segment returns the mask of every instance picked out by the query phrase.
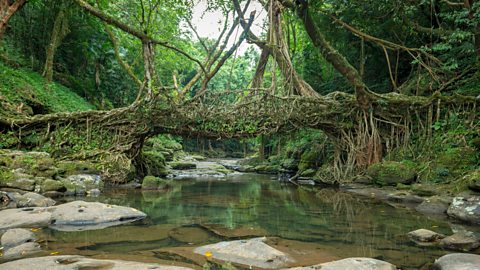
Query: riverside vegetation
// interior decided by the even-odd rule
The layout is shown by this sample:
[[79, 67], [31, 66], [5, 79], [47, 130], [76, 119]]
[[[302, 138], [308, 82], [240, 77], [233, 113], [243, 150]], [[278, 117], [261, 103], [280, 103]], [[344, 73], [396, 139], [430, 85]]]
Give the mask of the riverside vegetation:
[[[244, 180], [242, 174], [254, 173], [272, 176], [295, 190], [295, 207], [313, 223], [320, 222], [305, 209], [304, 199], [314, 195], [320, 201], [324, 191], [339, 187], [339, 195], [324, 195], [351, 223], [356, 209], [343, 211], [341, 205], [362, 207], [343, 197], [347, 193], [423, 213], [439, 222], [452, 222], [451, 232], [444, 225], [438, 233], [406, 224], [409, 230], [401, 233], [417, 246], [430, 248], [425, 260], [404, 262], [401, 269], [478, 269], [480, 238], [480, 124], [478, 106], [480, 99], [480, 26], [478, 1], [348, 1], [298, 1], [280, 0], [258, 1], [174, 1], [160, 0], [120, 1], [48, 0], [44, 1], [0, 0], [0, 205], [5, 218], [0, 223], [4, 262], [24, 257], [45, 255], [49, 247], [27, 231], [3, 231], [13, 228], [44, 228], [48, 231], [103, 230], [108, 227], [133, 222], [132, 231], [146, 225], [157, 207], [168, 207], [190, 184], [190, 179], [216, 181], [232, 178], [232, 187]], [[155, 250], [139, 245], [142, 261], [152, 261], [151, 251], [161, 263], [182, 260], [178, 266], [228, 269], [247, 266], [274, 268], [315, 265], [330, 269], [359, 269], [396, 269], [395, 265], [382, 261], [384, 257], [401, 263], [398, 257], [374, 252], [358, 254], [376, 258], [346, 259], [335, 252], [319, 255], [317, 262], [293, 256], [282, 238], [269, 224], [257, 230], [252, 220], [242, 225], [255, 227], [255, 233], [235, 236], [237, 223], [217, 212], [230, 231], [227, 236], [199, 219], [217, 222], [212, 216], [195, 217], [180, 226], [164, 227], [169, 238], [150, 240], [170, 250]], [[72, 253], [54, 259], [41, 257], [10, 262], [4, 265], [7, 270], [39, 263], [48, 268], [58, 260], [74, 266], [151, 267], [147, 264], [117, 261], [113, 255], [106, 261], [83, 257], [82, 247], [65, 245]], [[231, 206], [224, 210], [230, 214], [248, 207], [253, 217], [260, 206], [257, 194], [276, 194], [278, 186], [266, 188], [253, 185], [247, 191], [220, 199]], [[142, 199], [130, 194], [132, 201], [118, 201], [120, 205], [134, 205], [143, 211], [111, 205], [117, 190], [131, 190], [142, 189]], [[214, 14], [220, 17], [217, 33], [206, 36], [198, 22]], [[438, 250], [457, 250], [471, 253], [446, 255]], [[323, 240], [312, 237], [315, 243], [337, 237], [325, 234]], [[191, 250], [178, 243], [191, 243], [199, 246]], [[88, 204], [83, 201], [96, 199], [105, 204]], [[245, 251], [250, 249], [261, 255], [257, 258]], [[217, 247], [212, 241], [230, 240]], [[193, 241], [205, 234], [216, 236]], [[295, 233], [292, 240], [306, 241]], [[82, 200], [57, 205], [74, 198]], [[306, 205], [318, 203], [308, 199]], [[305, 248], [306, 254], [315, 248]], [[432, 258], [444, 256], [436, 262]]]

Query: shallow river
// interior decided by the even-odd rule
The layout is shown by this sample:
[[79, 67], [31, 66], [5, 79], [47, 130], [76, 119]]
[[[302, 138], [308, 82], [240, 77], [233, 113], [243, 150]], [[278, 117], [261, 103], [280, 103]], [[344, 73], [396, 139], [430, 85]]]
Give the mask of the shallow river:
[[115, 258], [193, 266], [201, 264], [201, 260], [190, 255], [192, 247], [224, 240], [264, 236], [269, 237], [271, 244], [280, 249], [295, 254], [299, 265], [357, 256], [373, 257], [393, 263], [402, 269], [420, 269], [447, 252], [440, 249], [415, 247], [404, 237], [407, 232], [421, 228], [431, 229], [444, 234], [451, 234], [451, 226], [443, 221], [432, 219], [416, 212], [361, 198], [333, 189], [306, 189], [280, 183], [264, 175], [243, 175], [222, 179], [183, 179], [177, 181], [178, 185], [168, 191], [112, 190], [97, 198], [85, 198], [85, 200], [97, 200], [103, 202], [134, 207], [146, 213], [149, 218], [136, 223], [94, 231], [62, 232], [46, 229], [42, 230], [48, 252], [55, 254], [79, 254], [102, 258]]

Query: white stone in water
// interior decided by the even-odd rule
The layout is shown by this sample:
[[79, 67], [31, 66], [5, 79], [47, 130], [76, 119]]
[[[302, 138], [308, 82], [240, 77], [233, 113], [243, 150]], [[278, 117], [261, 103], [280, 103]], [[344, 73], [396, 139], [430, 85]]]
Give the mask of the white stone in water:
[[268, 269], [277, 269], [285, 266], [289, 263], [294, 261], [290, 256], [264, 243], [266, 239], [264, 236], [260, 238], [255, 238], [247, 240], [240, 240], [221, 242], [196, 248], [194, 252], [202, 255], [211, 254], [214, 259], [241, 264], [251, 267], [256, 267]]
[[0, 269], [5, 270], [35, 269], [38, 270], [67, 270], [90, 269], [128, 270], [192, 270], [191, 268], [153, 264], [129, 261], [115, 260], [103, 260], [86, 258], [82, 256], [67, 255], [65, 256], [54, 256], [31, 258], [23, 259], [2, 264], [0, 264]]
[[439, 270], [480, 270], [480, 255], [461, 253], [454, 253], [452, 254], [447, 254], [436, 260], [434, 264], [432, 269]]

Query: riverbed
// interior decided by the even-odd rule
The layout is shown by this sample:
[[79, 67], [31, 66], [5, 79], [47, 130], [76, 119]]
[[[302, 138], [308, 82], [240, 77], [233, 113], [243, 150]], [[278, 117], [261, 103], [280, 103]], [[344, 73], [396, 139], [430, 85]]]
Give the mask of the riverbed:
[[295, 256], [297, 265], [304, 265], [350, 257], [370, 257], [390, 262], [402, 269], [421, 269], [448, 252], [437, 247], [417, 247], [406, 238], [406, 233], [423, 227], [449, 236], [456, 225], [449, 224], [446, 220], [428, 217], [407, 208], [397, 207], [381, 202], [359, 197], [332, 188], [322, 189], [299, 187], [279, 182], [273, 176], [253, 174], [244, 174], [221, 178], [200, 177], [177, 180], [175, 185], [166, 191], [151, 191], [110, 189], [97, 198], [85, 197], [86, 200], [133, 207], [146, 213], [149, 218], [132, 224], [92, 231], [62, 232], [44, 228], [40, 233], [45, 240], [44, 247], [50, 254], [75, 254], [91, 256], [97, 258], [111, 258], [187, 266], [200, 268], [204, 261], [190, 251], [196, 246], [227, 240], [266, 236], [270, 244]]

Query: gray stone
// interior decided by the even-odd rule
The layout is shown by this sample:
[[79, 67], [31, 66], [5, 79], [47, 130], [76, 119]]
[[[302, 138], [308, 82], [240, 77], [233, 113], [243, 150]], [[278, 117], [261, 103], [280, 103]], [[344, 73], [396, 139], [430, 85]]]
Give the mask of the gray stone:
[[293, 262], [292, 258], [286, 254], [264, 243], [267, 238], [264, 237], [260, 238], [255, 238], [247, 240], [240, 240], [221, 242], [214, 244], [199, 247], [194, 250], [195, 253], [203, 255], [210, 253], [212, 254], [212, 258], [224, 261], [236, 263], [251, 267], [256, 267], [268, 269], [275, 269], [285, 267], [289, 262]]
[[33, 191], [35, 187], [35, 180], [30, 179], [26, 178], [19, 178], [11, 181], [5, 182], [2, 184], [6, 187], [18, 189], [28, 191]]
[[71, 194], [73, 190], [76, 195], [85, 195], [89, 191], [93, 189], [103, 190], [104, 184], [102, 180], [100, 175], [78, 174], [80, 175], [72, 175], [62, 181], [67, 190], [68, 194]]
[[62, 182], [51, 179], [45, 179], [41, 184], [40, 191], [42, 192], [57, 191], [61, 190], [66, 188]]
[[434, 242], [441, 239], [445, 238], [445, 235], [434, 232], [430, 230], [424, 229], [417, 229], [419, 230], [412, 231], [407, 234], [408, 237], [415, 242]]
[[17, 209], [9, 209], [0, 211], [0, 229], [5, 229], [23, 227], [45, 227], [49, 225], [54, 229], [58, 230], [69, 231], [88, 230], [99, 229], [130, 222], [145, 218], [146, 214], [135, 209], [127, 207], [105, 204], [94, 202], [75, 201], [57, 206], [45, 207], [36, 207]]
[[445, 214], [451, 202], [451, 198], [444, 198], [436, 196], [425, 199], [421, 204], [420, 204], [415, 208], [417, 211], [426, 214], [435, 214], [433, 215]]
[[53, 200], [36, 193], [30, 192], [28, 192], [20, 196], [16, 197], [15, 197], [17, 201], [17, 207], [21, 208], [22, 207], [47, 207], [55, 205], [56, 202]]
[[42, 207], [33, 207], [29, 208], [13, 209], [8, 209], [0, 211], [0, 216], [2, 217], [0, 220], [0, 229], [6, 229], [24, 227], [47, 227], [50, 223], [52, 214], [48, 210], [48, 208]]
[[4, 233], [1, 238], [0, 242], [3, 247], [7, 249], [11, 247], [14, 247], [28, 242], [32, 242], [36, 241], [36, 237], [35, 236], [31, 231], [24, 229], [10, 229]]
[[382, 261], [370, 258], [349, 258], [345, 259], [316, 265], [303, 267], [288, 268], [294, 270], [315, 270], [319, 269], [324, 270], [397, 270], [396, 266], [387, 262]]
[[104, 260], [94, 259], [73, 255], [67, 255], [65, 256], [54, 256], [42, 257], [23, 259], [2, 264], [0, 264], [0, 269], [5, 270], [36, 269], [41, 270], [67, 270], [90, 269], [128, 270], [191, 270], [191, 268], [144, 263], [138, 262], [115, 260]]
[[460, 253], [455, 253], [449, 254], [443, 256], [435, 261], [434, 265], [432, 266], [432, 270], [480, 270], [480, 255]]
[[133, 208], [106, 204], [95, 202], [74, 201], [72, 202], [56, 206], [50, 208], [52, 215], [51, 227], [58, 230], [67, 231], [85, 230], [98, 229], [108, 227], [115, 225], [138, 220], [145, 218], [146, 214]]
[[[38, 253], [42, 251], [39, 244], [34, 242], [27, 242], [20, 245], [10, 248], [9, 248], [4, 251], [3, 258], [5, 260], [10, 260], [28, 256]], [[37, 269], [39, 268], [34, 268]]]
[[447, 210], [447, 214], [452, 217], [459, 219], [466, 222], [480, 224], [480, 196], [472, 196], [468, 198], [464, 197], [455, 197]]
[[468, 251], [473, 250], [479, 247], [480, 247], [480, 238], [475, 235], [475, 233], [471, 232], [460, 231], [450, 236], [446, 237], [440, 241], [440, 245], [445, 248], [453, 250], [464, 251]]

